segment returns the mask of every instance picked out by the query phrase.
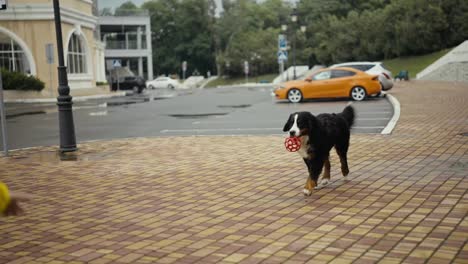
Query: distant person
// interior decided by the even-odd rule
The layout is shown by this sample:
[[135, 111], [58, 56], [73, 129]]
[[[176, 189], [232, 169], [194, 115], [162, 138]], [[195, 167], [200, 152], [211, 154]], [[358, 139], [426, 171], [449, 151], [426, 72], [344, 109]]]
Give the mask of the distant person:
[[0, 181], [0, 216], [12, 216], [21, 215], [25, 212], [24, 211], [20, 206], [19, 202], [22, 201], [26, 201], [31, 199], [32, 198], [28, 195], [14, 192], [10, 192], [7, 186], [7, 185]]

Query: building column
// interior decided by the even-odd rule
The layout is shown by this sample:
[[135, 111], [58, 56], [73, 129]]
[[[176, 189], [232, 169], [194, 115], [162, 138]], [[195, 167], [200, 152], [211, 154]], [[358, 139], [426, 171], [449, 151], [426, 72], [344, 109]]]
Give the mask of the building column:
[[152, 40], [151, 28], [149, 19], [148, 18], [148, 22], [145, 26], [146, 32], [146, 39], [147, 43], [146, 48], [148, 52], [147, 59], [148, 81], [149, 80], [153, 80], [153, 70], [152, 49], [151, 38]]
[[141, 42], [142, 34], [141, 28], [140, 25], [137, 29], [137, 48], [138, 50], [142, 49], [142, 40]]
[[144, 76], [143, 69], [143, 59], [142, 57], [138, 57], [138, 75], [140, 76]]

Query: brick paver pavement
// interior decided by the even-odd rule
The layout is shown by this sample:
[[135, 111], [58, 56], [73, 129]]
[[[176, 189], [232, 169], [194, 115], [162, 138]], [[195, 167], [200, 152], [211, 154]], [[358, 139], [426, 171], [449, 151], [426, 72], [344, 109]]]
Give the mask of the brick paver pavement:
[[0, 179], [16, 190], [26, 191], [36, 196], [37, 200], [24, 204], [28, 215], [0, 219], [0, 263], [23, 263], [346, 263], [468, 263], [468, 168], [468, 137], [459, 135], [468, 131], [468, 85], [449, 83], [410, 82], [400, 83], [391, 91], [402, 103], [402, 115], [393, 135], [353, 135], [349, 158], [351, 173], [347, 182], [342, 179], [336, 154], [332, 153], [332, 184], [308, 197], [301, 195], [307, 174], [302, 159], [284, 149], [282, 137], [273, 136], [213, 137], [180, 137], [121, 140], [81, 144], [76, 161], [59, 161], [54, 148], [38, 148], [14, 152], [11, 158], [0, 158]]

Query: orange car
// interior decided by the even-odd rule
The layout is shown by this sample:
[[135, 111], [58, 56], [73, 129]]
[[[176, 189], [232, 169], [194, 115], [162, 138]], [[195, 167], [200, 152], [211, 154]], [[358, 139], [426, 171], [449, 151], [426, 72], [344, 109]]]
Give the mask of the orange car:
[[274, 93], [277, 99], [287, 99], [291, 102], [296, 103], [300, 102], [304, 99], [315, 98], [325, 98], [350, 97], [354, 100], [359, 101], [364, 100], [367, 96], [380, 94], [381, 90], [381, 86], [378, 79], [378, 75], [370, 75], [364, 72], [351, 68], [343, 67], [333, 68], [334, 69], [326, 68], [320, 70], [304, 80], [289, 81], [274, 90]]

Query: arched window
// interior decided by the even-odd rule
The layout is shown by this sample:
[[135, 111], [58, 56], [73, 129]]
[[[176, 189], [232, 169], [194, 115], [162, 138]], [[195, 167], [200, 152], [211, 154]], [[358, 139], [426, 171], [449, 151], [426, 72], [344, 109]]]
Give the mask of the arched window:
[[27, 57], [22, 49], [18, 43], [16, 43], [14, 39], [0, 31], [0, 67], [9, 70], [9, 71], [20, 72], [27, 74], [31, 74], [31, 69]]
[[80, 74], [87, 73], [86, 56], [86, 52], [84, 46], [83, 40], [77, 34], [72, 34], [68, 46], [68, 62], [67, 67], [68, 73], [73, 74]]

